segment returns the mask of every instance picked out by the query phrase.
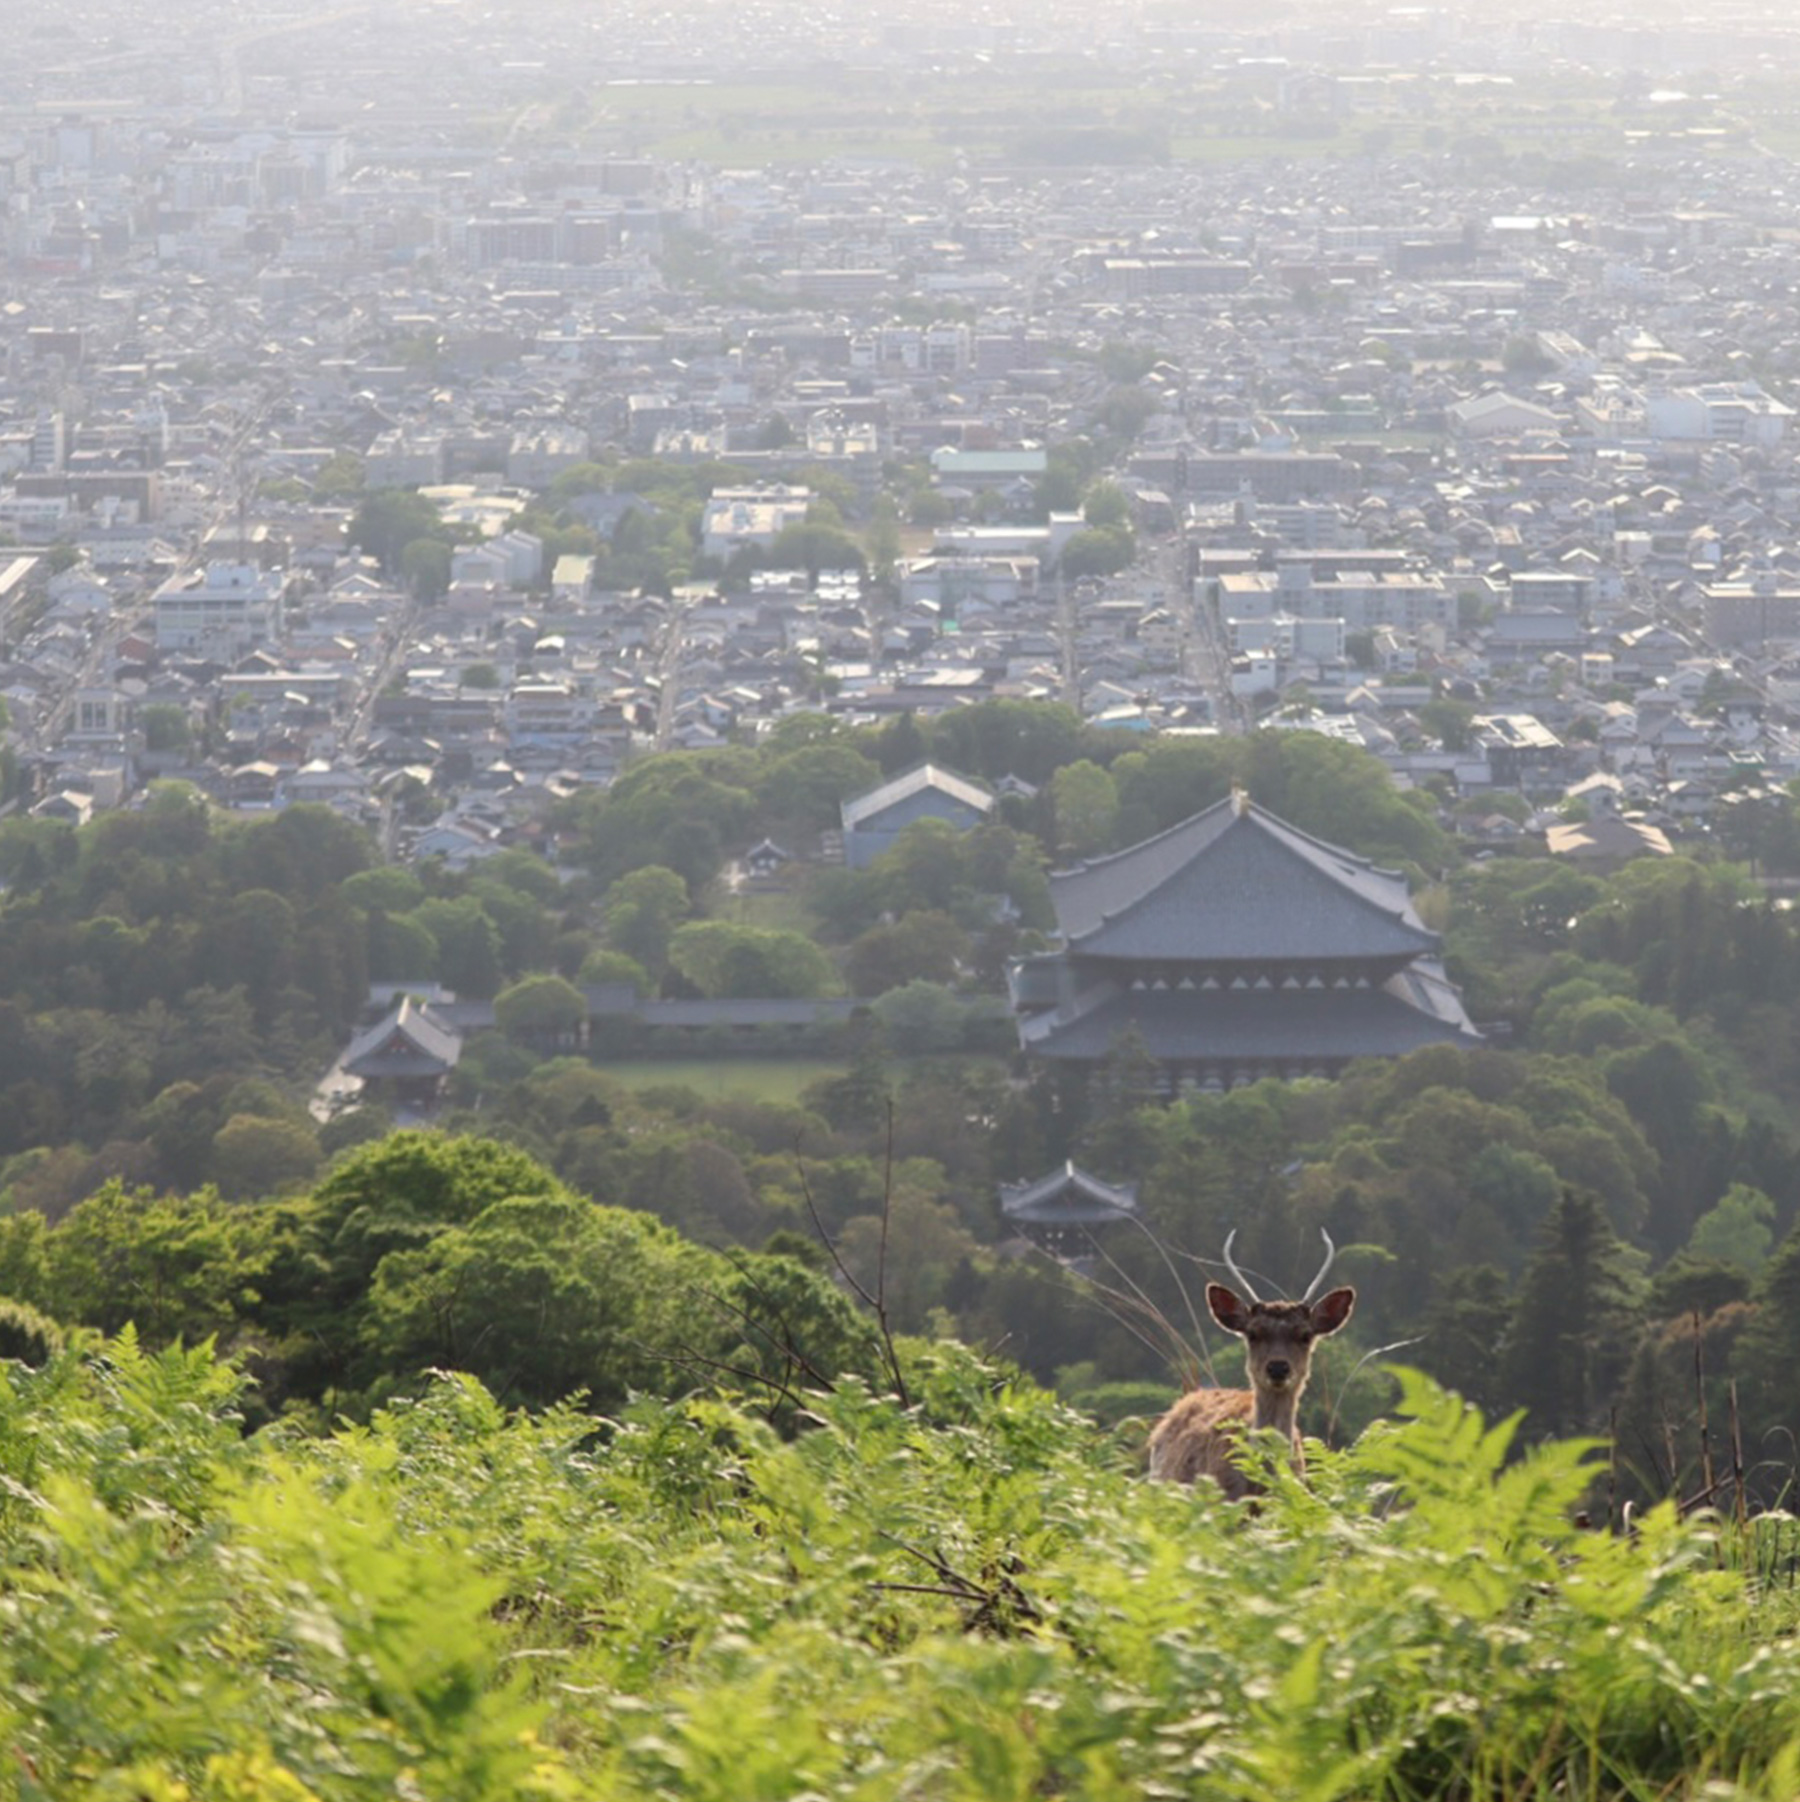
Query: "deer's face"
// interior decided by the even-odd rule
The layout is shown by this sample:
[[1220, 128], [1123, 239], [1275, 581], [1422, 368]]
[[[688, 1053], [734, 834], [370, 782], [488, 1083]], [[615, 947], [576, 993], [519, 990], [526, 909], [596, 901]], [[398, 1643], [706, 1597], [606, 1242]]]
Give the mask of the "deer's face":
[[1350, 1317], [1356, 1293], [1348, 1287], [1331, 1291], [1315, 1303], [1279, 1301], [1246, 1303], [1227, 1287], [1216, 1283], [1207, 1285], [1207, 1305], [1220, 1326], [1245, 1340], [1248, 1376], [1252, 1389], [1277, 1395], [1298, 1391], [1306, 1381], [1315, 1340], [1337, 1331]]

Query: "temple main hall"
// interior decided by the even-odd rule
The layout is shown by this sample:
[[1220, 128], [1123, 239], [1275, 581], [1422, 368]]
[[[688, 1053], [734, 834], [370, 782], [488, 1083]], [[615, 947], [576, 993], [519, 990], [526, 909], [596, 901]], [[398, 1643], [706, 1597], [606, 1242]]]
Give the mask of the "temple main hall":
[[1437, 1042], [1473, 1047], [1483, 1042], [1442, 966], [1439, 936], [1419, 921], [1403, 876], [1296, 829], [1238, 792], [1137, 846], [1050, 875], [1061, 947], [1014, 963], [1008, 977], [1021, 1048], [1030, 1057], [1096, 1066], [1133, 1038], [1155, 1062], [1165, 1091], [1223, 1090], [1265, 1078], [1332, 1077], [1357, 1058], [1398, 1056]]

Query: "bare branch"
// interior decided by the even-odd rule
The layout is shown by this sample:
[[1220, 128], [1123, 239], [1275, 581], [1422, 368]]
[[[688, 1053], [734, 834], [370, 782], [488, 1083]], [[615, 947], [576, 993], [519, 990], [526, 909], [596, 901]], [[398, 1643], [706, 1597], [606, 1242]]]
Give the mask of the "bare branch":
[[[1184, 1378], [1188, 1359], [1186, 1347], [1178, 1342], [1173, 1345], [1159, 1343], [1155, 1336], [1137, 1323], [1137, 1317], [1147, 1317], [1143, 1307], [1136, 1298], [1121, 1290], [1115, 1290], [1091, 1275], [1077, 1275], [1065, 1266], [1059, 1265], [1061, 1273], [1070, 1279], [1076, 1296], [1096, 1307], [1105, 1317], [1123, 1330], [1159, 1360], [1172, 1361]], [[1151, 1325], [1158, 1328], [1166, 1326], [1165, 1322], [1152, 1318]]]
[[702, 1290], [715, 1305], [730, 1312], [747, 1328], [762, 1335], [776, 1349], [786, 1356], [825, 1392], [834, 1392], [835, 1385], [799, 1348], [786, 1315], [755, 1276], [745, 1260], [727, 1251], [726, 1256], [757, 1298], [767, 1304], [781, 1329], [779, 1337], [764, 1323], [724, 1297]]
[[876, 1306], [875, 1298], [864, 1287], [845, 1263], [821, 1218], [808, 1181], [804, 1164], [796, 1144], [796, 1171], [812, 1225], [840, 1277], [855, 1296], [873, 1310]]
[[1375, 1348], [1363, 1355], [1351, 1369], [1338, 1391], [1327, 1422], [1327, 1437], [1335, 1440], [1339, 1412], [1345, 1397], [1356, 1379], [1370, 1363], [1391, 1353], [1410, 1348], [1422, 1342], [1425, 1334]]
[[894, 1344], [888, 1316], [886, 1293], [887, 1254], [893, 1195], [894, 1103], [890, 1095], [887, 1104], [886, 1136], [884, 1160], [884, 1176], [877, 1269], [876, 1307], [878, 1328], [898, 1398], [903, 1408], [910, 1406], [905, 1379]]
[[772, 1392], [776, 1399], [798, 1407], [800, 1398], [791, 1386], [765, 1372], [751, 1370], [693, 1352], [675, 1352], [639, 1341], [630, 1341], [636, 1351], [651, 1359], [683, 1370], [729, 1375], [743, 1382], [760, 1386]]
[[910, 1397], [889, 1324], [885, 1296], [886, 1248], [892, 1201], [892, 1102], [889, 1107], [887, 1172], [882, 1202], [877, 1291], [872, 1295], [847, 1266], [825, 1227], [811, 1190], [797, 1140], [795, 1150], [796, 1169], [809, 1217], [836, 1270], [851, 1292], [875, 1313], [884, 1362], [896, 1396], [903, 1408], [910, 1408]]

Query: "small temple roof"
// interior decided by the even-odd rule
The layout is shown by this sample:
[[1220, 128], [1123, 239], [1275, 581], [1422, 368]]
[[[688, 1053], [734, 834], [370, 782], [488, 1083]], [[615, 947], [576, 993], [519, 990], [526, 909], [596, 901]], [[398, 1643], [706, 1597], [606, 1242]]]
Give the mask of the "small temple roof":
[[364, 1078], [412, 1078], [441, 1076], [458, 1063], [462, 1047], [461, 1034], [412, 997], [403, 995], [388, 1015], [352, 1040], [341, 1061], [345, 1073]]
[[1084, 958], [1269, 962], [1411, 958], [1437, 950], [1439, 939], [1415, 914], [1403, 877], [1308, 835], [1251, 804], [1238, 792], [1139, 845], [1050, 876], [1052, 899], [1070, 954]]
[[1001, 1186], [999, 1193], [1003, 1215], [1015, 1224], [1062, 1228], [1104, 1224], [1137, 1212], [1136, 1184], [1110, 1185], [1070, 1162], [1036, 1181]]

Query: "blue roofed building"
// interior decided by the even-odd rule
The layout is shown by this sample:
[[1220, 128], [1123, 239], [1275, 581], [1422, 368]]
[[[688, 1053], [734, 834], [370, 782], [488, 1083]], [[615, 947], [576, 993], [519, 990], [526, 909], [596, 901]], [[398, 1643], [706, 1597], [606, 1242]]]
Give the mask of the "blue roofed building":
[[893, 845], [908, 826], [922, 819], [941, 819], [959, 830], [971, 829], [985, 818], [995, 805], [995, 796], [969, 779], [926, 763], [841, 804], [844, 861], [850, 869], [864, 868]]

